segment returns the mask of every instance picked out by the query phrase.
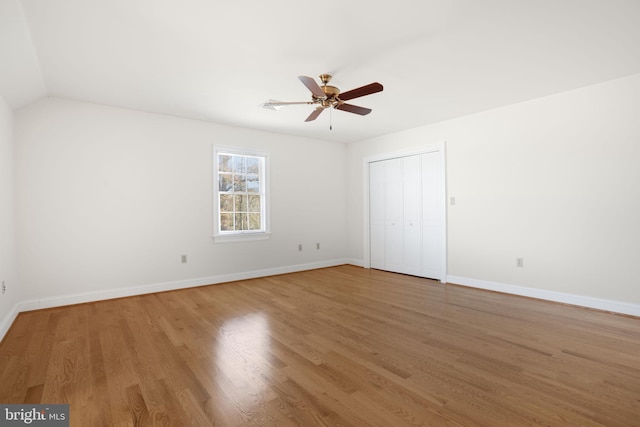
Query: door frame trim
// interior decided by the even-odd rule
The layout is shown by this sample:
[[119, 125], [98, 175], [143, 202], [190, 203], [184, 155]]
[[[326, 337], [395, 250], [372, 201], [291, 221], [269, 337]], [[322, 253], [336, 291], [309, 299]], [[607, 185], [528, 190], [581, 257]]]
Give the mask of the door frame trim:
[[447, 217], [446, 154], [446, 141], [441, 142], [399, 151], [383, 153], [370, 156], [364, 158], [362, 170], [363, 176], [363, 252], [363, 267], [368, 269], [371, 268], [370, 228], [370, 220], [369, 197], [370, 187], [369, 164], [375, 162], [410, 156], [438, 152], [442, 166], [441, 187], [443, 198], [443, 211], [444, 225], [441, 238], [442, 252], [443, 256], [442, 277], [438, 278], [442, 283], [446, 283], [447, 271], [447, 234], [448, 222]]

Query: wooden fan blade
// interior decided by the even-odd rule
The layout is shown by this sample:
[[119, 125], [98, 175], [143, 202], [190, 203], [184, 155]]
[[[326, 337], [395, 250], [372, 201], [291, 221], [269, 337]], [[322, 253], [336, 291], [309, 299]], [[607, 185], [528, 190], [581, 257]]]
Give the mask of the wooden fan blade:
[[309, 115], [305, 121], [306, 122], [312, 121], [316, 119], [322, 112], [325, 109], [321, 106], [319, 106]]
[[344, 101], [364, 96], [379, 92], [383, 90], [382, 84], [376, 82], [355, 89], [344, 92], [339, 95], [339, 99]]
[[299, 80], [307, 87], [316, 98], [322, 99], [326, 99], [326, 95], [321, 88], [313, 78], [306, 76], [298, 76]]
[[341, 110], [361, 115], [365, 115], [369, 114], [372, 110], [368, 108], [361, 107], [350, 104], [343, 103], [338, 105], [334, 108]]
[[314, 103], [310, 101], [292, 102], [286, 102], [274, 100], [271, 99], [266, 101], [262, 104], [259, 105], [264, 108], [283, 106], [288, 105], [305, 105], [312, 104]]

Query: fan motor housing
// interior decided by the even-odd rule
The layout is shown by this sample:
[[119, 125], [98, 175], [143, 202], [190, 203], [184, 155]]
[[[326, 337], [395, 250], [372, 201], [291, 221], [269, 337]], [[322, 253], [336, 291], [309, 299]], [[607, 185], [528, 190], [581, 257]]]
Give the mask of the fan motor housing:
[[336, 97], [340, 94], [340, 90], [337, 87], [328, 85], [322, 85], [321, 88], [328, 98], [332, 98]]
[[319, 103], [325, 108], [334, 106], [339, 103], [338, 96], [340, 93], [340, 91], [337, 87], [324, 84], [321, 88], [327, 97], [324, 99], [313, 96], [314, 100]]

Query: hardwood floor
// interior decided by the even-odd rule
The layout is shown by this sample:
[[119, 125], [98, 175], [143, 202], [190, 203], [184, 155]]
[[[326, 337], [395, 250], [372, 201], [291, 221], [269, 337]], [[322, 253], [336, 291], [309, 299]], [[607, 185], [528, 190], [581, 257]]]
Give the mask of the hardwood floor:
[[640, 426], [640, 319], [440, 283], [428, 280], [350, 266], [340, 267], [24, 313], [20, 314], [0, 346], [0, 403], [70, 403], [72, 426], [182, 425], [201, 426], [519, 426]]

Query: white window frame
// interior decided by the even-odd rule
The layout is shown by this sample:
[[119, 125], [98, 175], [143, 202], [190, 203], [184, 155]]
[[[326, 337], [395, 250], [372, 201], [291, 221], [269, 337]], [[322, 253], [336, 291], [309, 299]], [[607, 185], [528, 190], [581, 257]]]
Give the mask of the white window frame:
[[[269, 189], [270, 176], [269, 175], [269, 154], [266, 152], [245, 148], [225, 146], [214, 146], [213, 153], [213, 240], [220, 243], [256, 240], [265, 240], [270, 238], [271, 234], [270, 228]], [[264, 159], [262, 163], [263, 171], [260, 181], [261, 193], [263, 230], [253, 230], [220, 231], [220, 202], [218, 157], [220, 154], [260, 157]]]

